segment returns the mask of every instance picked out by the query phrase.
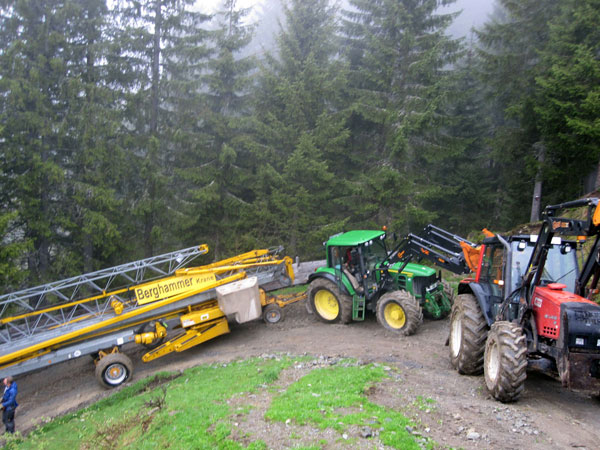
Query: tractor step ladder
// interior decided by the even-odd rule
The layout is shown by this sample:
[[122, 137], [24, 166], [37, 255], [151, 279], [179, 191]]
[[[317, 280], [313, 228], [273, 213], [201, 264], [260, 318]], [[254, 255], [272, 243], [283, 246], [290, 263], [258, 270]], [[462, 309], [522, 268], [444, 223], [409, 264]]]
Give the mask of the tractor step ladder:
[[357, 295], [353, 295], [353, 304], [352, 319], [357, 322], [358, 320], [363, 321], [365, 318], [365, 309], [366, 301], [364, 297]]

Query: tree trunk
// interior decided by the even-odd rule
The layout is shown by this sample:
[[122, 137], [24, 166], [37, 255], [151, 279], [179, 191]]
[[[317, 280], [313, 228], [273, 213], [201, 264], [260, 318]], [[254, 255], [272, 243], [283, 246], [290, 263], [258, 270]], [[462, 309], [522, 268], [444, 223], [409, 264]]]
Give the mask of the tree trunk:
[[536, 176], [535, 181], [530, 218], [530, 222], [535, 222], [539, 221], [539, 217], [541, 206], [542, 185], [543, 181], [542, 173], [543, 171], [543, 166], [545, 159], [546, 148], [543, 142], [536, 142], [533, 146], [538, 162], [538, 167]]
[[596, 177], [594, 185], [594, 190], [596, 191], [600, 190], [600, 161], [599, 161], [596, 172]]
[[82, 254], [83, 262], [83, 272], [86, 273], [92, 272], [94, 268], [93, 265], [93, 247], [92, 238], [87, 232], [84, 236], [83, 247], [83, 256]]
[[153, 44], [152, 64], [151, 111], [150, 124], [151, 134], [156, 134], [158, 127], [159, 90], [160, 70], [160, 59], [161, 53], [160, 42], [162, 30], [162, 4], [161, 0], [156, 0], [155, 5], [155, 12]]

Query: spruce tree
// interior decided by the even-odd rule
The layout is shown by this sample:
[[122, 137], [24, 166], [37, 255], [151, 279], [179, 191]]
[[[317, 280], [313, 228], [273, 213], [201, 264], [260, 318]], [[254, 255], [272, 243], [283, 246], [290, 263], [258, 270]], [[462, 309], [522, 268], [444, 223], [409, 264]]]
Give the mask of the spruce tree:
[[173, 177], [174, 161], [178, 148], [193, 144], [198, 121], [200, 80], [207, 53], [205, 45], [207, 34], [202, 26], [209, 17], [194, 10], [192, 0], [120, 0], [115, 3], [114, 16], [122, 31], [115, 35], [111, 59], [120, 73], [118, 78], [125, 104], [122, 145], [127, 153], [128, 162], [126, 176], [130, 183], [127, 189], [128, 209], [133, 219], [127, 231], [134, 255], [141, 249], [142, 256], [149, 256], [179, 245], [181, 240], [175, 233], [178, 213], [174, 206], [175, 191], [181, 187]]
[[596, 0], [566, 1], [561, 3], [561, 13], [551, 22], [549, 43], [542, 53], [545, 71], [536, 78], [536, 86], [539, 97], [535, 109], [539, 119], [539, 128], [547, 147], [546, 176], [550, 202], [574, 198], [584, 193], [583, 186], [584, 178], [597, 167], [600, 154], [600, 63], [598, 56], [600, 52], [600, 32], [598, 28], [600, 17], [600, 2]]
[[433, 175], [435, 167], [441, 166], [464, 151], [464, 142], [453, 138], [448, 131], [452, 124], [452, 118], [448, 116], [446, 107], [451, 97], [450, 68], [459, 55], [459, 43], [444, 34], [454, 15], [438, 13], [438, 7], [452, 1], [408, 0], [349, 0], [350, 8], [344, 12], [344, 33], [346, 45], [346, 54], [350, 68], [351, 103], [352, 151], [362, 163], [356, 176], [361, 178], [360, 189], [363, 200], [355, 213], [362, 223], [380, 225], [387, 224], [402, 232], [433, 220], [437, 212], [428, 208], [427, 203], [445, 194], [444, 186]]
[[493, 156], [497, 169], [497, 192], [493, 216], [504, 225], [527, 221], [531, 215], [527, 208], [522, 207], [530, 204], [536, 176], [539, 172], [545, 144], [539, 131], [535, 112], [536, 94], [535, 79], [544, 71], [539, 53], [547, 45], [549, 38], [549, 21], [558, 14], [559, 0], [500, 0], [493, 19], [476, 32], [478, 40], [478, 53], [480, 64], [478, 72], [489, 103], [494, 106], [492, 146], [494, 152]]
[[244, 52], [252, 37], [253, 26], [245, 22], [250, 10], [237, 8], [235, 0], [225, 0], [216, 16], [218, 27], [211, 35], [212, 47], [212, 56], [207, 65], [199, 121], [200, 141], [180, 153], [178, 161], [181, 168], [178, 173], [186, 180], [187, 213], [183, 225], [183, 233], [189, 243], [196, 243], [200, 240], [211, 245], [214, 259], [218, 259], [228, 254], [247, 250], [248, 244], [244, 233], [252, 233], [247, 220], [249, 206], [254, 199], [252, 187], [252, 156], [248, 147], [250, 110], [248, 97], [252, 86], [252, 73], [255, 69], [255, 62], [252, 56], [244, 56]]
[[463, 150], [444, 160], [442, 164], [431, 165], [431, 176], [442, 188], [441, 194], [426, 203], [427, 208], [436, 211], [438, 215], [436, 223], [462, 234], [487, 227], [496, 226], [501, 218], [493, 217], [495, 195], [497, 183], [495, 163], [488, 141], [491, 134], [492, 124], [490, 116], [493, 112], [486, 102], [484, 91], [476, 74], [477, 60], [472, 49], [469, 49], [461, 60], [455, 66], [455, 76], [450, 90], [461, 95], [454, 95], [445, 112], [451, 119], [447, 130], [461, 145]]
[[255, 226], [271, 244], [286, 244], [288, 253], [304, 257], [321, 255], [322, 251], [320, 244], [328, 235], [341, 230], [345, 216], [338, 201], [346, 195], [341, 176], [334, 176], [335, 171], [345, 174], [346, 159], [344, 150], [348, 135], [342, 110], [343, 87], [345, 83], [345, 69], [338, 56], [335, 9], [331, 8], [326, 0], [291, 0], [284, 6], [285, 18], [277, 42], [276, 53], [267, 55], [263, 63], [256, 95], [256, 114], [257, 126], [255, 150], [257, 161], [257, 176], [260, 182], [255, 203], [257, 222]]
[[74, 2], [71, 8], [73, 16], [68, 37], [72, 73], [65, 99], [67, 110], [65, 121], [70, 129], [70, 139], [62, 144], [70, 147], [70, 158], [66, 161], [67, 185], [67, 204], [66, 209], [69, 213], [68, 234], [65, 244], [72, 248], [74, 272], [87, 272], [119, 262], [119, 251], [123, 250], [121, 227], [124, 216], [120, 214], [123, 203], [118, 194], [123, 176], [122, 168], [124, 164], [123, 155], [116, 135], [123, 119], [118, 107], [118, 92], [112, 88], [107, 64], [108, 44], [105, 35], [110, 33], [109, 12], [105, 3], [92, 0]]
[[46, 281], [74, 270], [68, 242], [70, 224], [67, 168], [73, 157], [73, 137], [76, 133], [69, 120], [69, 99], [78, 94], [72, 85], [81, 75], [74, 66], [74, 49], [70, 41], [73, 24], [77, 22], [77, 5], [71, 1], [23, 0], [13, 3], [3, 2], [0, 18], [0, 40], [4, 47], [0, 55], [0, 110], [1, 136], [3, 143], [3, 173], [11, 182], [6, 186], [9, 190], [5, 196], [7, 209], [13, 216], [16, 235], [21, 235], [31, 246], [27, 254], [26, 266], [34, 281]]

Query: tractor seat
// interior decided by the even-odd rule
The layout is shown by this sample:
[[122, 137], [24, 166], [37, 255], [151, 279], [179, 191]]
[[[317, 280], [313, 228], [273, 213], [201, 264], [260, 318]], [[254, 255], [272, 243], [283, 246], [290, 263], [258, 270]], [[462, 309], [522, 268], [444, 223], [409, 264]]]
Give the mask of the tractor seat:
[[355, 276], [350, 273], [346, 268], [345, 269], [344, 267], [343, 272], [346, 276], [350, 282], [354, 290], [358, 293], [362, 293], [363, 291], [362, 287], [361, 286]]

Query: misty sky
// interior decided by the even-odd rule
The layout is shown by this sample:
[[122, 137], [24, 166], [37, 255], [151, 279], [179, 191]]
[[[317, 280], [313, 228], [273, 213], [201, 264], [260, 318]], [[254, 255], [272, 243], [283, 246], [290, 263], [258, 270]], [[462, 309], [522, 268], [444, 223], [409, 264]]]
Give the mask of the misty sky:
[[[472, 27], [479, 27], [486, 21], [487, 17], [492, 11], [495, 0], [458, 0], [455, 4], [448, 8], [443, 8], [449, 12], [463, 10], [449, 30], [450, 34], [460, 38], [468, 35]], [[222, 2], [222, 0], [198, 0], [197, 3], [200, 10], [204, 12], [214, 12]], [[245, 7], [260, 6], [270, 0], [238, 0], [238, 7]]]

